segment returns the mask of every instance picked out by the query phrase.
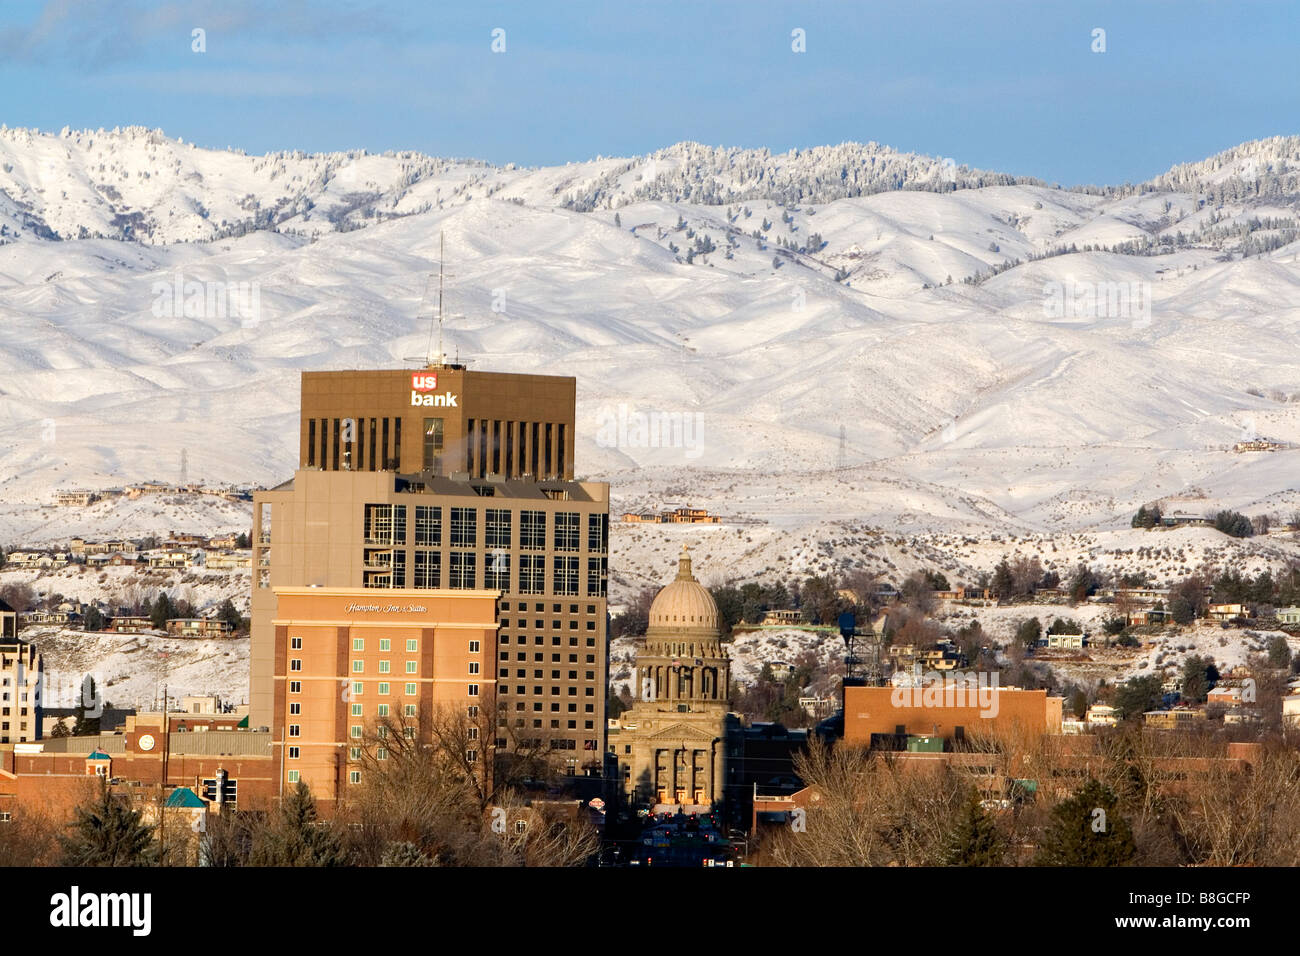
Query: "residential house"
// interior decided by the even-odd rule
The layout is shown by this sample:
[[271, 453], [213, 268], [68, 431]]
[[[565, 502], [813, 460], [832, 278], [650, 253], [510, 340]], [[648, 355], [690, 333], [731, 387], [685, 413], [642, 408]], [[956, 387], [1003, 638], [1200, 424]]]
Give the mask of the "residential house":
[[222, 619], [188, 618], [167, 619], [166, 628], [168, 636], [192, 638], [224, 637], [230, 635], [233, 629], [230, 623]]
[[1227, 604], [1211, 604], [1208, 609], [1207, 616], [1210, 620], [1229, 621], [1238, 618], [1245, 618], [1251, 616], [1249, 609], [1246, 605], [1239, 603], [1231, 603]]

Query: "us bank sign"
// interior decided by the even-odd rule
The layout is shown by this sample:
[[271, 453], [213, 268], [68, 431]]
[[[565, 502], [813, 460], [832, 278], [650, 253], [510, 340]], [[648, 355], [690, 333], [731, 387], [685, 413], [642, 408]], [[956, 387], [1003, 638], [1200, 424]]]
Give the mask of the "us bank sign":
[[457, 396], [445, 391], [440, 394], [435, 394], [437, 387], [437, 373], [422, 372], [412, 373], [412, 387], [410, 405], [415, 406], [442, 407], [458, 408]]

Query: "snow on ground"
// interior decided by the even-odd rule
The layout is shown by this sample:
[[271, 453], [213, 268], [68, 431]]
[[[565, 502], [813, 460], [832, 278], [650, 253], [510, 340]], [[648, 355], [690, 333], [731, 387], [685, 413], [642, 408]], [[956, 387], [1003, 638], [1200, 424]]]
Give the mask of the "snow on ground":
[[211, 639], [172, 639], [158, 632], [143, 634], [94, 633], [54, 627], [31, 627], [23, 630], [22, 638], [35, 642], [44, 660], [47, 692], [44, 705], [51, 707], [72, 707], [78, 705], [84, 676], [92, 675], [104, 699], [117, 707], [147, 709], [160, 706], [164, 684], [170, 697], [217, 694], [226, 702], [247, 703], [249, 668], [249, 643], [247, 638]]

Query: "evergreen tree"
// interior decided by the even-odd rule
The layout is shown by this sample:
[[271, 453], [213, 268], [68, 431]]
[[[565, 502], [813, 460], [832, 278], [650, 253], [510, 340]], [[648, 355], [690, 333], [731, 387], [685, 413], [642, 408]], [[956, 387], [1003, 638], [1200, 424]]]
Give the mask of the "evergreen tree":
[[[99, 734], [101, 730], [99, 713], [102, 713], [98, 689], [93, 677], [88, 674], [83, 680], [81, 690], [75, 711], [75, 718], [74, 726], [71, 732], [71, 736], [85, 736]], [[96, 716], [86, 716], [89, 709], [96, 711]]]
[[114, 796], [105, 780], [101, 779], [99, 796], [90, 804], [77, 806], [70, 833], [59, 837], [63, 866], [131, 867], [151, 865], [157, 857], [153, 839], [154, 828], [142, 822], [140, 812], [132, 809], [124, 800]]
[[1118, 686], [1114, 700], [1114, 705], [1125, 719], [1140, 716], [1147, 711], [1157, 709], [1163, 700], [1162, 680], [1158, 675], [1147, 675], [1133, 678]]
[[231, 599], [227, 597], [221, 606], [218, 612], [219, 619], [228, 622], [234, 630], [239, 630], [243, 625], [243, 618], [233, 604]]
[[1278, 635], [1271, 639], [1268, 646], [1268, 662], [1271, 667], [1282, 669], [1290, 667], [1292, 655], [1285, 637]]
[[1090, 778], [1075, 794], [1052, 809], [1052, 820], [1040, 846], [1035, 865], [1104, 867], [1128, 865], [1137, 853], [1130, 825], [1120, 814], [1115, 793], [1098, 781]]
[[282, 803], [276, 824], [267, 831], [254, 849], [250, 861], [252, 865], [267, 866], [300, 866], [327, 867], [348, 865], [349, 858], [340, 838], [330, 826], [319, 823], [315, 802], [306, 784], [300, 781]]
[[86, 631], [98, 631], [102, 630], [105, 624], [103, 616], [97, 607], [92, 605], [87, 607], [83, 620], [84, 627]]
[[1015, 587], [1014, 577], [1009, 563], [1005, 554], [995, 570], [990, 587], [995, 598], [1001, 599], [1009, 596], [1014, 593]]
[[149, 615], [152, 626], [157, 629], [165, 629], [167, 620], [175, 616], [173, 605], [165, 591], [160, 591], [157, 598], [150, 608]]
[[977, 791], [973, 787], [967, 801], [957, 815], [955, 823], [947, 836], [943, 851], [942, 866], [998, 866], [1004, 863], [1006, 844], [994, 821], [981, 807]]

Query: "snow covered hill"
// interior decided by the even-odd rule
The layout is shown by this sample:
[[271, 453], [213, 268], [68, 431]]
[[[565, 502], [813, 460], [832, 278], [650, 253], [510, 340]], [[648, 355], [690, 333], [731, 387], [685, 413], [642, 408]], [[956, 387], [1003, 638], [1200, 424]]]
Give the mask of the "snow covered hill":
[[[293, 469], [300, 370], [400, 366], [425, 352], [429, 331], [429, 277], [445, 235], [450, 279], [447, 348], [474, 367], [578, 376], [578, 460], [584, 475], [614, 481], [615, 508], [690, 502], [788, 532], [829, 522], [948, 534], [1099, 532], [1125, 524], [1139, 503], [1159, 498], [1287, 516], [1299, 505], [1300, 449], [1237, 455], [1233, 443], [1258, 436], [1300, 446], [1300, 245], [1296, 240], [1300, 137], [1253, 142], [1139, 185], [1068, 190], [867, 144], [784, 153], [678, 144], [650, 155], [530, 169], [408, 154], [249, 155], [198, 148], [146, 129], [0, 133], [0, 541], [54, 533], [61, 515], [40, 512], [57, 488], [177, 478], [184, 453], [190, 478], [216, 483], [277, 484]], [[637, 413], [686, 416], [693, 427], [665, 448], [628, 433], [611, 445], [601, 423]], [[244, 519], [213, 509], [194, 519], [215, 529]]]

